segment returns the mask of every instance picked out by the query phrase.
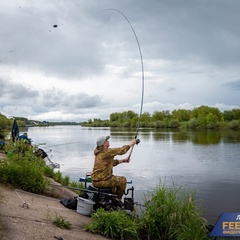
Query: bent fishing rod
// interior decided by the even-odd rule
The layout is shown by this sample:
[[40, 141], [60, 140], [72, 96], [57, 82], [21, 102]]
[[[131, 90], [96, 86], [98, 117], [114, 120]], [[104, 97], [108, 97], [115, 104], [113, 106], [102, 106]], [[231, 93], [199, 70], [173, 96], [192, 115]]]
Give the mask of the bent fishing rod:
[[[140, 57], [141, 62], [142, 78], [142, 85], [141, 100], [139, 116], [139, 120], [138, 118], [136, 133], [135, 134], [136, 144], [140, 143], [140, 140], [138, 139], [137, 138], [139, 131], [140, 125], [140, 121], [142, 114], [143, 105], [144, 93], [144, 70], [142, 54], [140, 44], [136, 33], [132, 25], [129, 20], [124, 13], [117, 9], [112, 8], [110, 9], [106, 9], [103, 11], [115, 11], [121, 14], [126, 20], [131, 28], [136, 40], [138, 46]], [[131, 149], [130, 153], [127, 159], [129, 163], [130, 159], [134, 146]]]

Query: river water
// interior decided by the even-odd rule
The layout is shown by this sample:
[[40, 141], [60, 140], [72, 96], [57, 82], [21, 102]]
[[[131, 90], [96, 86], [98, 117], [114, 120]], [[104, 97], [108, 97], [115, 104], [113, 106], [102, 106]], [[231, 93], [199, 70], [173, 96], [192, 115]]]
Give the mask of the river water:
[[[144, 195], [153, 190], [161, 183], [168, 187], [178, 187], [195, 192], [196, 198], [202, 203], [203, 215], [209, 222], [215, 224], [218, 219], [223, 212], [240, 212], [240, 131], [217, 131], [209, 130], [195, 131], [181, 130], [177, 131], [153, 130], [139, 130], [138, 137], [141, 142], [134, 147], [131, 157], [130, 163], [118, 165], [114, 170], [114, 175], [124, 175], [133, 185], [135, 190], [134, 195], [137, 202], [141, 203]], [[64, 176], [69, 176], [71, 181], [78, 181], [79, 177], [84, 177], [87, 172], [91, 172], [93, 166], [94, 158], [93, 151], [96, 145], [96, 140], [99, 136], [110, 135], [110, 147], [118, 147], [128, 143], [135, 136], [135, 132], [120, 129], [100, 128], [92, 128], [77, 126], [55, 126], [51, 127], [31, 127], [26, 130], [33, 143], [38, 145], [46, 151], [53, 162], [57, 162], [61, 165], [60, 170]], [[128, 156], [128, 154], [118, 157], [118, 159]]]

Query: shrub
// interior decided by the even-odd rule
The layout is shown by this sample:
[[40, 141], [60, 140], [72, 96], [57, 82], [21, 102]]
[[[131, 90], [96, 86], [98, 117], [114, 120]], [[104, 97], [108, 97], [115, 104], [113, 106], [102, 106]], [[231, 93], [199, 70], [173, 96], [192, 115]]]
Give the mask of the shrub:
[[239, 127], [239, 121], [235, 120], [232, 120], [229, 124], [229, 128], [232, 129], [238, 129]]
[[122, 211], [112, 211], [108, 212], [100, 208], [96, 212], [92, 214], [91, 219], [92, 217], [92, 221], [91, 223], [86, 225], [85, 228], [88, 231], [92, 233], [96, 233], [101, 234], [109, 238], [115, 239], [128, 240], [136, 239], [135, 240], [141, 239], [138, 236], [137, 225], [129, 215]]
[[12, 154], [10, 158], [5, 159], [2, 163], [0, 169], [0, 182], [8, 184], [12, 184], [12, 185], [20, 188], [26, 191], [29, 191], [35, 193], [42, 193], [45, 189], [48, 184], [44, 176], [45, 162], [34, 154], [34, 148], [30, 146], [26, 146], [26, 144], [20, 141], [16, 141], [14, 145], [13, 143], [8, 143], [7, 149], [11, 149]]

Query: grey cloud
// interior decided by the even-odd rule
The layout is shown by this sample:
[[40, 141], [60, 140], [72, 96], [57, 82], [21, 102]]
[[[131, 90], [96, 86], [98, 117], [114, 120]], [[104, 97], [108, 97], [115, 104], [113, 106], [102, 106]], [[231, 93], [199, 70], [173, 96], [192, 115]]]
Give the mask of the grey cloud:
[[6, 96], [8, 100], [8, 101], [12, 103], [13, 105], [14, 103], [16, 104], [20, 102], [25, 102], [29, 101], [33, 98], [38, 97], [38, 92], [27, 87], [26, 87], [23, 85], [15, 83], [11, 83], [5, 80], [1, 79], [0, 80], [0, 87], [1, 85], [0, 92], [0, 99], [2, 99], [1, 103]]
[[[89, 75], [96, 75], [104, 72], [104, 65], [118, 61], [122, 58], [129, 56], [138, 60], [139, 55], [135, 39], [127, 22], [119, 13], [111, 11], [101, 11], [108, 8], [118, 8], [129, 18], [139, 38], [140, 44], [145, 58], [151, 57], [175, 60], [191, 59], [195, 61], [207, 61], [214, 64], [229, 64], [235, 62], [239, 63], [238, 54], [240, 48], [239, 29], [234, 26], [233, 22], [239, 22], [240, 16], [237, 10], [240, 4], [235, 1], [180, 1], [157, 1], [153, 0], [149, 2], [144, 1], [132, 2], [111, 3], [113, 1], [104, 1], [100, 4], [95, 1], [91, 1], [87, 4], [83, 2], [70, 1], [68, 3], [53, 1], [48, 8], [43, 4], [34, 5], [28, 4], [20, 8], [16, 7], [8, 8], [9, 12], [1, 12], [6, 22], [2, 22], [1, 27], [5, 34], [0, 34], [7, 37], [2, 39], [4, 43], [1, 50], [4, 54], [1, 60], [5, 63], [14, 64], [18, 63], [35, 68], [42, 68], [48, 75], [57, 75], [70, 78], [75, 77], [82, 78]], [[105, 49], [101, 43], [107, 42], [111, 48]], [[113, 48], [115, 42], [123, 45]], [[53, 24], [58, 24], [58, 28], [53, 28]], [[9, 38], [18, 40], [9, 42]], [[121, 49], [121, 55], [118, 54]]]
[[96, 107], [102, 105], [102, 102], [99, 96], [95, 95], [96, 96], [91, 96], [84, 93], [79, 93], [74, 95], [70, 94], [67, 93], [60, 90], [54, 89], [53, 89], [42, 92], [42, 100], [41, 100], [44, 106], [49, 108], [53, 110], [62, 110], [70, 112], [73, 111], [77, 111], [77, 109], [83, 109]]
[[230, 88], [235, 91], [239, 91], [240, 89], [240, 80], [236, 80], [236, 81], [229, 82], [224, 84], [226, 86]]
[[99, 96], [95, 95], [97, 96], [90, 96], [86, 94], [78, 94], [75, 98], [75, 104], [76, 108], [90, 108], [97, 107], [103, 104], [102, 103], [102, 102]]

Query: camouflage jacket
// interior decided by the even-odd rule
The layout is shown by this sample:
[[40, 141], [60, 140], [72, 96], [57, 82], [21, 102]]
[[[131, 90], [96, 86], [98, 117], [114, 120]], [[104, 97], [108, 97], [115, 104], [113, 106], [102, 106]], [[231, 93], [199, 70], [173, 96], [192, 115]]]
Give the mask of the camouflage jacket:
[[113, 158], [117, 155], [122, 155], [126, 153], [130, 148], [130, 146], [128, 145], [124, 145], [124, 146], [117, 148], [106, 148], [102, 147], [104, 146], [98, 147], [94, 150], [95, 160], [93, 170], [91, 174], [91, 176], [92, 180], [97, 182], [99, 181], [103, 181], [108, 179], [112, 176], [113, 172], [113, 167], [119, 164], [119, 160]]

